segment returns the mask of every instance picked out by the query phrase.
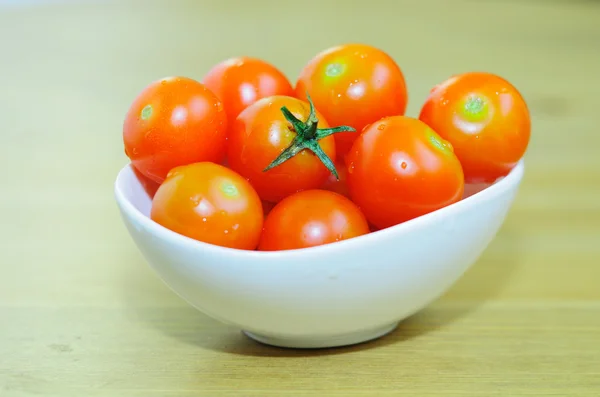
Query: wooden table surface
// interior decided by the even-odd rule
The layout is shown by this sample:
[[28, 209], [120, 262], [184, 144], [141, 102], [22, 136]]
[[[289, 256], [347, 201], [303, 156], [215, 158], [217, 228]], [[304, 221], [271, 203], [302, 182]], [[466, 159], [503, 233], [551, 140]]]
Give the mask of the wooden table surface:
[[[61, 5], [32, 6], [30, 1], [0, 1], [0, 160], [3, 172], [0, 200], [0, 396], [384, 396], [400, 394], [415, 396], [600, 396], [600, 3], [591, 1], [405, 1], [251, 0], [132, 2], [71, 1]], [[212, 64], [232, 55], [247, 54], [271, 60], [294, 80], [303, 64], [315, 53], [331, 45], [352, 41], [368, 42], [389, 51], [405, 71], [411, 96], [408, 114], [415, 116], [430, 87], [454, 73], [478, 69], [502, 74], [520, 88], [532, 109], [533, 133], [522, 188], [502, 229], [482, 257], [445, 296], [401, 325], [396, 332], [371, 344], [321, 351], [296, 351], [267, 347], [249, 340], [236, 329], [220, 324], [192, 309], [162, 284], [145, 263], [122, 224], [113, 197], [113, 180], [126, 161], [121, 142], [121, 123], [130, 101], [147, 82], [176, 73], [200, 79]]]

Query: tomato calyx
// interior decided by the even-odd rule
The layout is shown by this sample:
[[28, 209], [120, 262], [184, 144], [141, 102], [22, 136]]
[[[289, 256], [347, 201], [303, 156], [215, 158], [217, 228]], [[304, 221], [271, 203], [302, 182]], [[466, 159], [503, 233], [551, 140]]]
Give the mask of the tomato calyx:
[[289, 146], [280, 153], [263, 171], [263, 173], [281, 164], [290, 159], [303, 150], [307, 149], [317, 156], [329, 171], [339, 180], [339, 175], [333, 162], [323, 150], [319, 144], [319, 140], [339, 132], [356, 132], [355, 129], [349, 126], [340, 126], [332, 128], [318, 128], [318, 121], [314, 105], [308, 93], [306, 94], [310, 109], [309, 116], [305, 122], [300, 120], [285, 106], [281, 107], [281, 111], [296, 133], [295, 137]]

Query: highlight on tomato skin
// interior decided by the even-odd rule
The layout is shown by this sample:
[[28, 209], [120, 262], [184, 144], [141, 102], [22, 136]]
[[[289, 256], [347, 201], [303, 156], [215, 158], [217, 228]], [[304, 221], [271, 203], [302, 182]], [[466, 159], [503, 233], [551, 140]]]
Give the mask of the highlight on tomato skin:
[[467, 183], [491, 183], [508, 174], [524, 156], [529, 143], [531, 131], [531, 123], [529, 111], [526, 102], [518, 90], [504, 78], [488, 72], [467, 72], [452, 77], [434, 87], [422, 107], [419, 118], [434, 129], [438, 134], [452, 144], [456, 154], [462, 164]]
[[464, 191], [464, 176], [462, 167], [451, 146], [423, 122], [413, 118], [404, 116], [393, 116], [384, 118], [368, 126], [355, 141], [347, 159], [347, 177], [350, 196], [362, 211], [375, 229], [383, 229], [415, 218], [445, 207], [460, 200]]
[[239, 56], [226, 59], [213, 66], [204, 77], [202, 82], [221, 99], [228, 117], [228, 124], [232, 124], [239, 113], [247, 107], [262, 98], [278, 95], [293, 96], [294, 90], [288, 78], [276, 67], [267, 61], [257, 58], [246, 56]]
[[262, 251], [276, 251], [314, 247], [349, 239], [369, 233], [369, 226], [364, 215], [356, 205], [346, 197], [331, 191], [317, 189], [313, 190], [307, 190], [290, 195], [275, 205], [266, 218], [258, 249]]
[[302, 70], [295, 86], [295, 96], [305, 100], [307, 91], [312, 98], [316, 107], [332, 125], [348, 125], [354, 128], [356, 132], [337, 134], [335, 138], [338, 159], [343, 159], [351, 147], [353, 142], [366, 125], [387, 116], [401, 115], [405, 113], [408, 101], [407, 85], [402, 70], [391, 56], [382, 50], [370, 45], [354, 43], [332, 47], [322, 51], [309, 60]]
[[123, 140], [125, 151], [132, 164], [140, 173], [157, 183], [162, 183], [169, 171], [175, 167], [201, 161], [221, 162], [225, 156], [226, 148], [227, 118], [221, 102], [204, 84], [190, 78], [177, 76], [166, 78], [152, 82], [139, 93], [130, 106], [126, 114], [123, 126]]
[[199, 241], [230, 248], [253, 250], [258, 246], [264, 220], [263, 207], [257, 193], [245, 179], [233, 171], [221, 165], [209, 162], [200, 162], [174, 168], [157, 190], [153, 198], [150, 217], [154, 221], [172, 231]]

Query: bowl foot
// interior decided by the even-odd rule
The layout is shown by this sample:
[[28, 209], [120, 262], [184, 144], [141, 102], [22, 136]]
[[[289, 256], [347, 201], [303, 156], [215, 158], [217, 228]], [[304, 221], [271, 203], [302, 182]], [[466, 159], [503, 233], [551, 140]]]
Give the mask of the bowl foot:
[[398, 322], [393, 324], [369, 330], [346, 334], [332, 336], [318, 337], [280, 337], [257, 334], [247, 331], [242, 331], [245, 335], [254, 340], [267, 345], [288, 348], [310, 349], [338, 347], [352, 345], [370, 341], [381, 337], [393, 331], [398, 326]]

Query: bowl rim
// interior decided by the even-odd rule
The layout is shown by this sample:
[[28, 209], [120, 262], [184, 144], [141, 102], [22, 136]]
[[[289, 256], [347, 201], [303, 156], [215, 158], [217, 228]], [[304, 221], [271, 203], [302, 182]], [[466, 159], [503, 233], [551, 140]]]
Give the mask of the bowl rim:
[[114, 194], [118, 205], [122, 211], [153, 234], [173, 245], [185, 245], [191, 249], [203, 250], [211, 255], [226, 255], [238, 260], [268, 258], [281, 260], [299, 256], [310, 255], [325, 256], [329, 254], [344, 250], [355, 245], [361, 245], [365, 248], [370, 247], [379, 239], [383, 237], [398, 236], [415, 229], [424, 228], [435, 222], [440, 218], [455, 215], [470, 206], [475, 206], [482, 202], [487, 201], [520, 184], [524, 173], [525, 163], [523, 157], [508, 174], [482, 190], [457, 202], [432, 212], [393, 226], [350, 239], [313, 247], [276, 251], [245, 250], [220, 246], [204, 242], [182, 235], [159, 224], [143, 214], [127, 199], [121, 188], [123, 176], [130, 168], [133, 173], [133, 166], [130, 162], [121, 168], [114, 183]]

